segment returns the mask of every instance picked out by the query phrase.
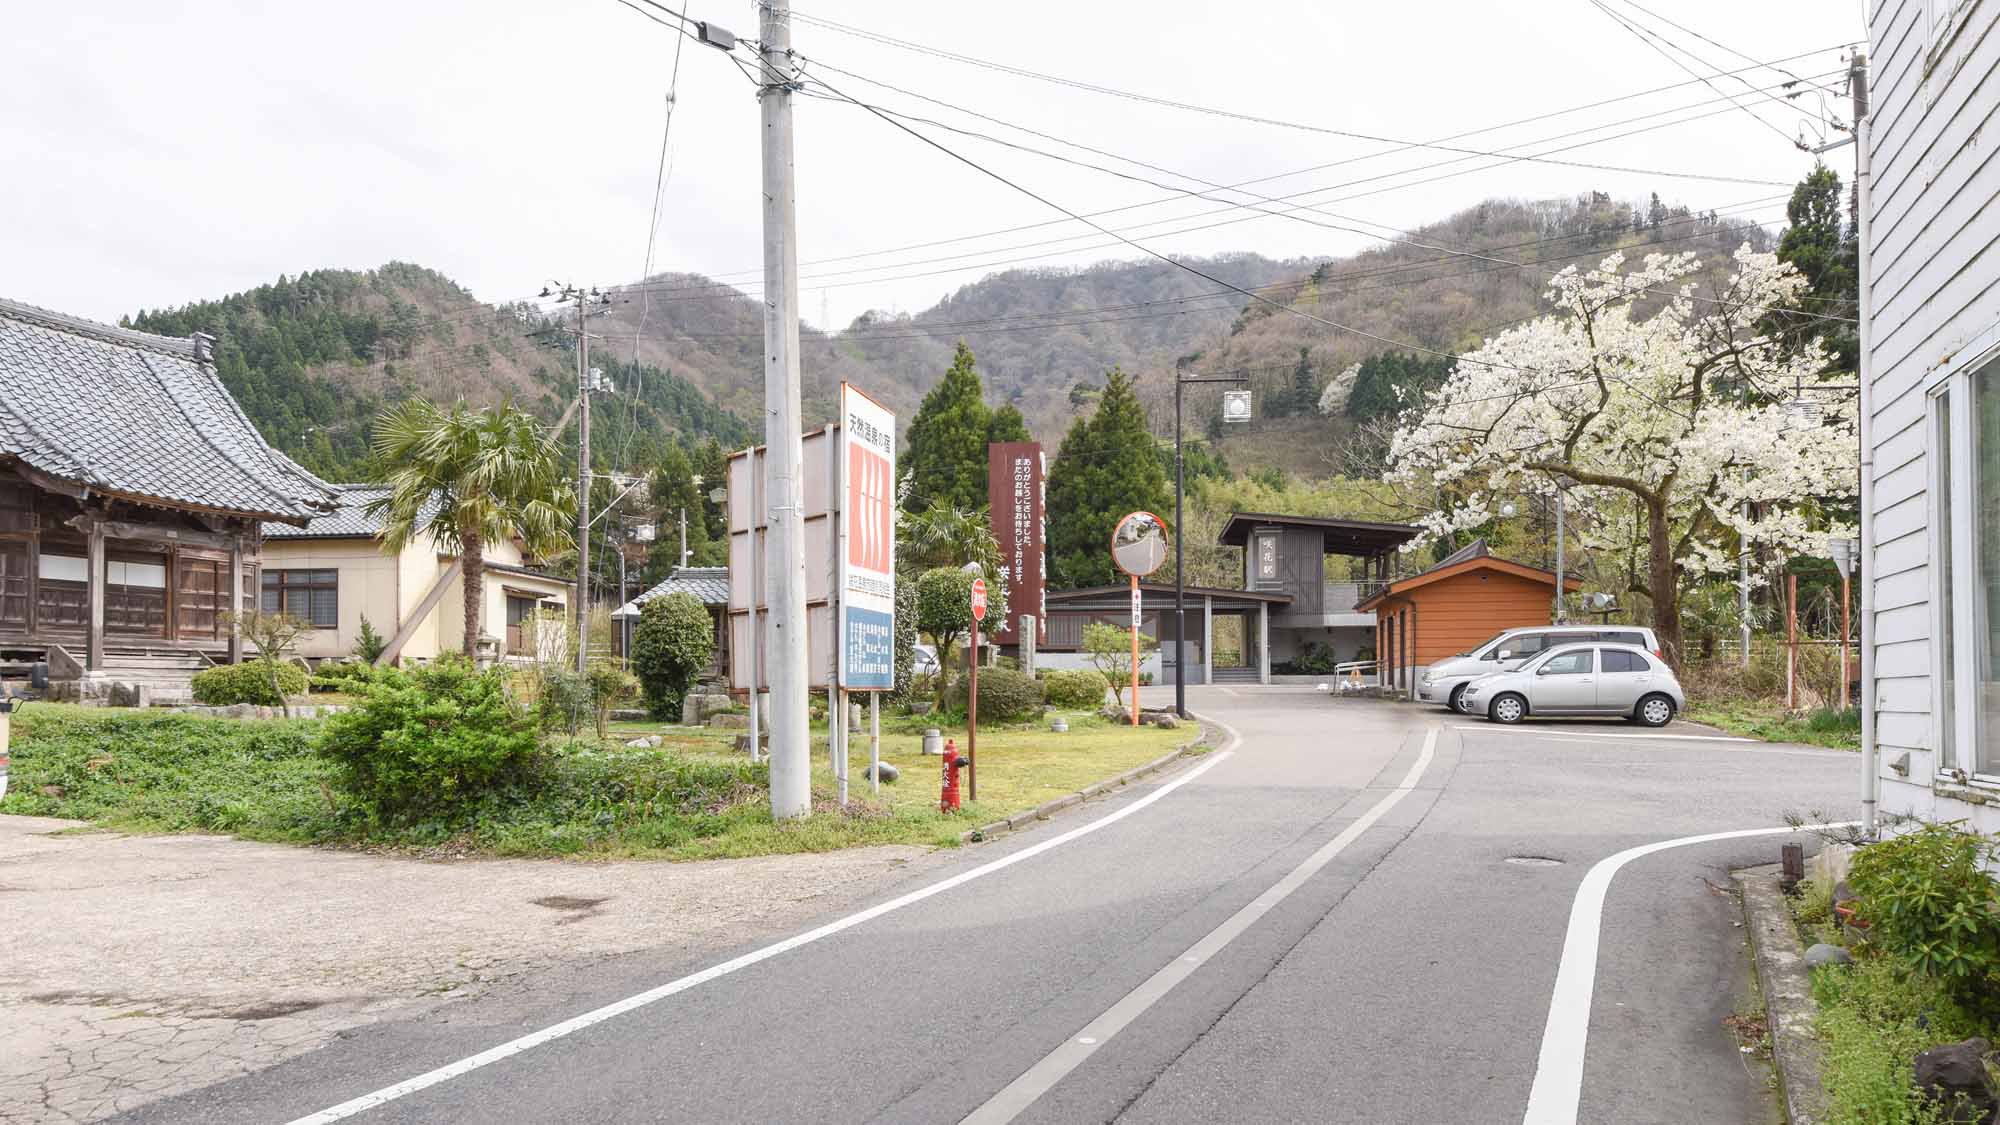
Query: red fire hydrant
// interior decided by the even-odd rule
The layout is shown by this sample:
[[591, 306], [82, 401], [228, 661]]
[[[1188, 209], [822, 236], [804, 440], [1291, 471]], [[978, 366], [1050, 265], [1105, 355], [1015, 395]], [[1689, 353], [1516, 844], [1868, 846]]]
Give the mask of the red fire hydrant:
[[960, 798], [959, 771], [965, 762], [959, 757], [955, 747], [955, 740], [947, 740], [942, 757], [942, 786], [940, 802], [940, 811], [948, 813], [959, 811], [961, 802]]

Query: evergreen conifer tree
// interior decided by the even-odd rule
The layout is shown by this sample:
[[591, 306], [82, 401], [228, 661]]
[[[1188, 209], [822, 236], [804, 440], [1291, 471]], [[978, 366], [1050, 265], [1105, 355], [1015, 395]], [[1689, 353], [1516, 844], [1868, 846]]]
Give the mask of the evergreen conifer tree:
[[987, 439], [993, 415], [983, 401], [983, 389], [971, 351], [961, 340], [945, 377], [927, 393], [910, 425], [902, 453], [905, 466], [913, 481], [906, 504], [912, 512], [921, 512], [936, 504], [977, 511], [987, 505]]
[[1118, 578], [1109, 554], [1110, 538], [1117, 519], [1137, 509], [1165, 514], [1171, 502], [1167, 478], [1130, 378], [1114, 367], [1093, 415], [1075, 421], [1059, 450], [1048, 479], [1050, 573], [1057, 587], [1070, 588], [1109, 584]]

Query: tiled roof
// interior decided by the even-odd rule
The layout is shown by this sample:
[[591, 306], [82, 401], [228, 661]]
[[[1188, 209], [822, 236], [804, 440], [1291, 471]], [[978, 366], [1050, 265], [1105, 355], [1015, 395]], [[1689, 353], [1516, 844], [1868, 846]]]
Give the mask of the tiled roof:
[[307, 519], [333, 507], [333, 489], [266, 443], [197, 350], [197, 340], [165, 337], [106, 325], [0, 298], [0, 453], [42, 473], [103, 492], [162, 505], [295, 520]]
[[1482, 537], [1476, 539], [1432, 566], [1429, 570], [1436, 570], [1455, 565], [1478, 557], [1490, 557], [1492, 553], [1486, 539]]
[[[383, 518], [367, 513], [367, 505], [386, 496], [389, 488], [376, 484], [332, 484], [339, 507], [330, 513], [316, 517], [303, 527], [280, 523], [266, 523], [262, 531], [266, 538], [294, 539], [371, 538], [379, 536], [383, 529]], [[421, 525], [427, 525], [435, 516], [434, 506], [427, 505], [422, 514]]]
[[727, 567], [683, 567], [675, 570], [672, 575], [614, 611], [614, 616], [636, 616], [644, 602], [666, 593], [683, 592], [691, 594], [708, 606], [727, 605], [729, 597], [729, 580]]

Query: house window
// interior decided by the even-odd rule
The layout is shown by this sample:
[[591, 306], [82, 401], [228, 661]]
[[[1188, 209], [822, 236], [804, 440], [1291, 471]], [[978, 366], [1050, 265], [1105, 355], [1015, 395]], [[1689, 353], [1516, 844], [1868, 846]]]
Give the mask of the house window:
[[337, 589], [337, 571], [332, 569], [268, 569], [263, 570], [261, 606], [264, 613], [283, 613], [307, 621], [316, 628], [335, 628], [338, 622]]
[[1935, 698], [1939, 767], [2000, 782], [2000, 523], [2000, 384], [2000, 359], [1968, 373], [1953, 376], [1931, 396], [1932, 556], [1936, 677]]
[[2000, 776], [2000, 523], [2000, 448], [2000, 362], [1994, 362], [1973, 373], [1971, 380], [1971, 435], [1973, 470], [1970, 521], [1954, 530], [1969, 539], [1976, 558], [1976, 581], [1968, 592], [1974, 608], [1971, 621], [1976, 658], [1972, 671], [1961, 670], [1953, 687], [1968, 689], [1975, 695], [1976, 733], [1973, 772]]
[[1955, 625], [1953, 579], [1955, 571], [1952, 504], [1954, 486], [1952, 404], [1948, 384], [1931, 399], [1932, 508], [1930, 525], [1935, 529], [1931, 592], [1937, 607], [1933, 662], [1938, 674], [1936, 717], [1939, 767], [1948, 769], [1957, 767], [1956, 659], [1954, 649]]

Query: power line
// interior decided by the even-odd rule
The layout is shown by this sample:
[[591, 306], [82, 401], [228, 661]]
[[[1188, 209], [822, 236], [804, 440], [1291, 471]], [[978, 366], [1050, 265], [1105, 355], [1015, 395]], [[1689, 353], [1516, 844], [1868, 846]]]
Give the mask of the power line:
[[[665, 113], [656, 172], [656, 180], [649, 220], [646, 248], [641, 277], [651, 278], [654, 266], [659, 215], [664, 193], [670, 174], [670, 142], [673, 119], [677, 103], [677, 89], [682, 49], [689, 36], [683, 34], [676, 37], [665, 104]], [[633, 363], [636, 376], [643, 387], [643, 371], [639, 366], [639, 347], [650, 311], [650, 292], [643, 294], [638, 331], [633, 338]], [[629, 453], [631, 434], [629, 430], [619, 460], [623, 461]], [[676, 17], [685, 25], [686, 21], [684, 0], [682, 10]]]
[[[1229, 203], [1232, 207], [1288, 218], [1312, 225], [1390, 242], [1439, 251], [1452, 256], [1469, 257], [1515, 268], [1539, 272], [1535, 266], [1447, 245], [1420, 242], [1412, 232], [1391, 226], [1373, 223], [1326, 211], [1323, 207], [1310, 205], [1273, 211], [1170, 184], [964, 129], [945, 123], [917, 117], [880, 107], [869, 107], [912, 121], [919, 122], [1073, 165], [1183, 193], [1193, 197]], [[968, 115], [1044, 139], [1219, 189], [1221, 186], [1200, 177], [1066, 139], [925, 95], [906, 91], [898, 91]], [[1404, 236], [1399, 240], [1354, 226], [1325, 223], [1300, 215], [1301, 210], [1310, 210], [1346, 222], [1378, 227]], [[1278, 201], [1246, 190], [1242, 193], [1269, 202]], [[1695, 297], [1716, 304], [1726, 303], [1707, 298]], [[874, 81], [858, 75], [848, 75], [864, 81]], [[1639, 290], [1643, 292], [1660, 292], [1649, 287]], [[826, 64], [817, 64], [834, 71], [839, 69]], [[1821, 317], [1825, 319], [1847, 319], [1835, 317]]]
[[[1427, 148], [1470, 155], [1496, 155], [1488, 152], [1432, 142], [1418, 142], [1267, 117], [1129, 91], [996, 62], [879, 33], [794, 11], [791, 18], [830, 30], [929, 55], [1016, 76], [1144, 103], [1251, 123], [1398, 146]], [[1717, 182], [1735, 182], [1771, 185], [1772, 181], [1756, 181], [1733, 177], [1706, 176], [1694, 173], [1659, 173], [1663, 175]], [[1610, 166], [1537, 158], [1549, 163], [1611, 171], [1628, 171]], [[1846, 43], [1822, 50], [1837, 50]]]
[[[1723, 93], [1720, 88], [1673, 55], [1662, 44], [1666, 42], [1649, 29], [1643, 29], [1599, 0], [1589, 0], [1593, 5], [1621, 27], [1638, 37], [1644, 43], [1683, 71], [1700, 79], [1719, 94]], [[1786, 134], [1783, 129], [1758, 114], [1748, 106], [1738, 103], [1738, 108], [1762, 125], [1776, 133], [1799, 149], [1804, 150], [1808, 147], [1796, 137]]]

